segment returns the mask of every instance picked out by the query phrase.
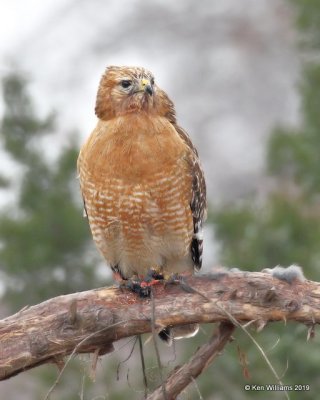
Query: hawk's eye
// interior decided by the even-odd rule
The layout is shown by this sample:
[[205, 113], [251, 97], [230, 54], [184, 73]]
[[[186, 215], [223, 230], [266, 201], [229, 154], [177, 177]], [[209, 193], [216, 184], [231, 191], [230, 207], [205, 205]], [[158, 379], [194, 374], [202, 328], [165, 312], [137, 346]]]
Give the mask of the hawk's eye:
[[123, 88], [127, 88], [131, 86], [132, 82], [131, 80], [123, 80], [121, 81], [121, 85]]
[[155, 81], [154, 78], [151, 78], [150, 82], [152, 86], [153, 84], [154, 86]]

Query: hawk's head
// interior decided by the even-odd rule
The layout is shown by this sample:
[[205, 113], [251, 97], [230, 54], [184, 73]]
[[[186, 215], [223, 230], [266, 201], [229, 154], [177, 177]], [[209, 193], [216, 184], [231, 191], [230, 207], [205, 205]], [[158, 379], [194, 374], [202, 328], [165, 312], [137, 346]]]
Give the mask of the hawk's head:
[[153, 74], [149, 71], [141, 67], [129, 67], [110, 66], [106, 70], [101, 79], [98, 91], [95, 110], [97, 117], [103, 120], [108, 120], [118, 116], [133, 113], [146, 112], [151, 114], [163, 116], [169, 119], [171, 122], [175, 122], [175, 114], [173, 104], [164, 91], [159, 88], [155, 83]]

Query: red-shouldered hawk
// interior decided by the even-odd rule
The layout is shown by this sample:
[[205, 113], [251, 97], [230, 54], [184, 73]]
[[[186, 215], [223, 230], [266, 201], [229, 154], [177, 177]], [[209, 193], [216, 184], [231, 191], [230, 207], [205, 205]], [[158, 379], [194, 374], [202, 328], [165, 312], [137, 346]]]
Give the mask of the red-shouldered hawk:
[[95, 112], [99, 119], [96, 127], [81, 150], [78, 161], [80, 184], [86, 211], [94, 240], [98, 248], [114, 272], [118, 272], [124, 280], [134, 276], [145, 277], [151, 268], [164, 276], [174, 273], [180, 274], [200, 269], [202, 261], [202, 227], [206, 214], [206, 189], [204, 177], [197, 152], [186, 132], [177, 125], [174, 106], [168, 95], [155, 84], [153, 75], [144, 68], [110, 66], [102, 77], [98, 91]]

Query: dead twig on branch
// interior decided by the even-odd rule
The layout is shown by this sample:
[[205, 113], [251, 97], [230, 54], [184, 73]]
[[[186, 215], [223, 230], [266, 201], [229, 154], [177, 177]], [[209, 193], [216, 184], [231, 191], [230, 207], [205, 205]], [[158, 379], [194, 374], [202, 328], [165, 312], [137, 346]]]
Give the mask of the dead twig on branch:
[[[99, 356], [113, 350], [112, 343], [119, 339], [152, 331], [152, 305], [150, 299], [141, 299], [137, 295], [126, 290], [110, 287], [57, 297], [32, 307], [22, 310], [16, 314], [0, 321], [0, 380], [6, 379], [24, 371], [45, 363], [61, 363], [67, 355], [79, 353], [94, 353]], [[237, 321], [241, 323], [253, 321], [260, 327], [271, 321], [292, 320], [303, 323], [310, 327], [320, 322], [320, 284], [316, 282], [293, 280], [289, 283], [272, 276], [270, 273], [229, 272], [225, 273], [189, 277], [187, 282], [190, 287], [195, 288], [195, 292], [186, 292], [178, 285], [160, 285], [154, 288], [154, 297], [156, 301], [156, 309], [154, 325], [157, 331], [167, 326], [171, 326], [195, 323], [224, 322], [230, 321], [228, 313]]]

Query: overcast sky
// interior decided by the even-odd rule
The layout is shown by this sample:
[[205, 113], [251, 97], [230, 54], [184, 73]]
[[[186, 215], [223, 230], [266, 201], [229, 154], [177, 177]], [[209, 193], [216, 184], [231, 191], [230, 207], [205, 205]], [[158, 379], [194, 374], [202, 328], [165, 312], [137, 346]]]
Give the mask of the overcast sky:
[[142, 65], [153, 70], [159, 85], [165, 89], [175, 102], [180, 124], [189, 132], [199, 149], [206, 171], [210, 195], [216, 200], [245, 193], [255, 188], [260, 178], [264, 163], [265, 139], [276, 124], [296, 123], [298, 115], [299, 101], [296, 91], [299, 63], [289, 2], [282, 0], [229, 0], [220, 1], [204, 0], [200, 4], [187, 0], [155, 0], [147, 2], [143, 0], [1, 0], [0, 13], [0, 43], [1, 77], [14, 67], [22, 70], [31, 80], [30, 90], [36, 103], [38, 114], [56, 110], [60, 126], [55, 141], [61, 143], [68, 139], [66, 132], [76, 128], [83, 141], [95, 125], [94, 105], [98, 82], [106, 66], [111, 64]]

